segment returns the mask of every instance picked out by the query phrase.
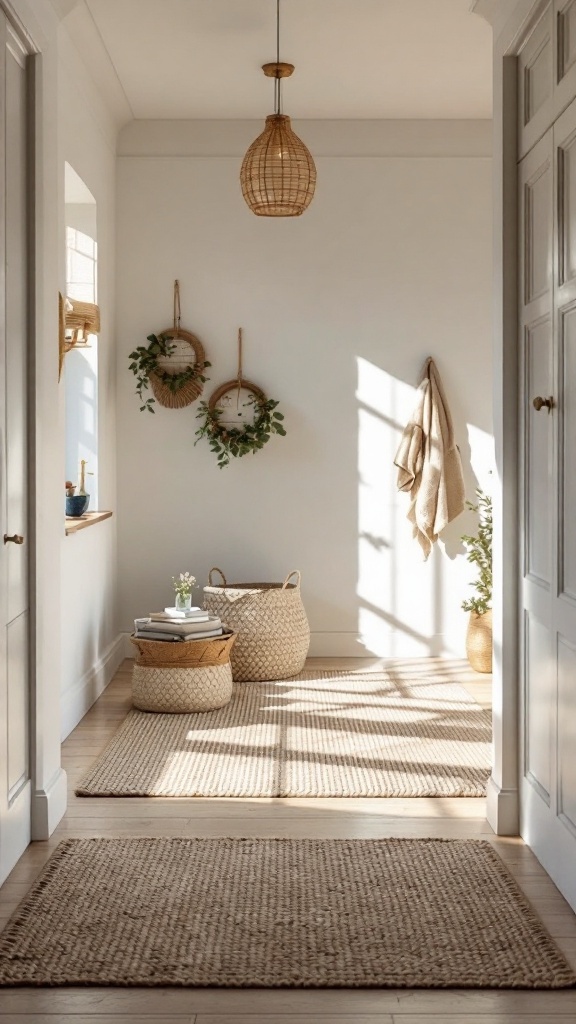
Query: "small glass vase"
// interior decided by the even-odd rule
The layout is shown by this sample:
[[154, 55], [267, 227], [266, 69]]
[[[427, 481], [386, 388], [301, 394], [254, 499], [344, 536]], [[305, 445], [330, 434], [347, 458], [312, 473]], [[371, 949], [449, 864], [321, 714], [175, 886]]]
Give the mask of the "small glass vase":
[[177, 610], [183, 610], [190, 609], [192, 605], [192, 596], [191, 592], [185, 594], [176, 592], [175, 599], [175, 606]]

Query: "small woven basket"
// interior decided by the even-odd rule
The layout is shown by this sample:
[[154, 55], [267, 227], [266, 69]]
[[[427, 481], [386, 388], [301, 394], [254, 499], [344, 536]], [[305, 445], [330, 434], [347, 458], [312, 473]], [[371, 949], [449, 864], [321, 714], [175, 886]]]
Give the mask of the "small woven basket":
[[479, 673], [490, 673], [492, 669], [492, 652], [493, 648], [492, 633], [492, 611], [489, 609], [481, 615], [471, 610], [468, 625], [466, 639], [466, 651], [469, 662], [472, 668]]
[[168, 666], [134, 664], [132, 679], [132, 698], [134, 707], [142, 711], [161, 713], [178, 713], [203, 712], [218, 709], [230, 702], [233, 687], [231, 667], [228, 660], [224, 664], [187, 667], [174, 665]]
[[194, 380], [190, 380], [174, 391], [152, 371], [149, 377], [150, 384], [155, 397], [160, 404], [166, 408], [176, 409], [185, 407], [193, 403], [200, 396], [203, 387], [202, 383]]
[[147, 640], [131, 636], [130, 639], [137, 650], [135, 661], [137, 665], [153, 667], [199, 667], [218, 666], [226, 664], [230, 661], [230, 653], [237, 637], [232, 631], [218, 637], [188, 641], [184, 643]]
[[[238, 583], [228, 584], [221, 570], [213, 567], [209, 574], [209, 583], [204, 589], [204, 607], [221, 618], [238, 635], [231, 657], [233, 678], [237, 681], [252, 681], [285, 679], [302, 671], [309, 648], [310, 630], [300, 591], [300, 574], [298, 570], [289, 573], [283, 583]], [[212, 581], [214, 572], [220, 573], [224, 585], [215, 587]], [[293, 576], [297, 577], [296, 583], [289, 582]]]
[[[158, 365], [160, 369], [172, 374], [176, 374], [194, 365], [200, 374], [205, 364], [205, 349], [196, 335], [178, 328], [165, 328], [160, 335], [169, 341], [175, 350], [173, 355], [158, 359]], [[203, 388], [203, 381], [192, 379], [174, 391], [156, 372], [151, 372], [149, 376], [150, 386], [157, 401], [166, 408], [177, 409], [185, 407], [191, 404], [201, 395]]]

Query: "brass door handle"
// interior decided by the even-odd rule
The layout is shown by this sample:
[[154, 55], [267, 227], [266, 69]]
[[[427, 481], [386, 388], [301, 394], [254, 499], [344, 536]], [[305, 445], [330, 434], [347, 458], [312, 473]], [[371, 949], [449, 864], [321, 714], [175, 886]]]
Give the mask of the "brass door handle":
[[550, 412], [554, 405], [554, 401], [552, 396], [545, 398], [538, 396], [533, 399], [533, 405], [536, 411], [540, 411], [543, 407], [547, 407], [548, 411]]
[[21, 546], [24, 542], [24, 537], [20, 535], [16, 534], [10, 536], [5, 534], [4, 535], [4, 544], [11, 542]]

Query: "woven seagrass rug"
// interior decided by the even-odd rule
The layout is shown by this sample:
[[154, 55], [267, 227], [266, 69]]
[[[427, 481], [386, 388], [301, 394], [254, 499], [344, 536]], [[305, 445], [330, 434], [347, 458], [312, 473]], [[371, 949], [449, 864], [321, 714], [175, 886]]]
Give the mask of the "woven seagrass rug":
[[236, 684], [230, 704], [213, 712], [175, 715], [131, 711], [112, 740], [80, 782], [75, 793], [82, 796], [270, 797], [279, 796], [342, 797], [369, 796], [384, 797], [484, 796], [491, 769], [491, 716], [461, 687], [439, 673], [433, 678], [421, 668], [410, 673], [322, 671], [306, 670], [293, 679], [276, 682]]
[[73, 985], [266, 987], [558, 988], [575, 985], [576, 977], [489, 843], [475, 840], [400, 839], [376, 840], [134, 838], [126, 839], [69, 839], [62, 843], [0, 937], [0, 985]]

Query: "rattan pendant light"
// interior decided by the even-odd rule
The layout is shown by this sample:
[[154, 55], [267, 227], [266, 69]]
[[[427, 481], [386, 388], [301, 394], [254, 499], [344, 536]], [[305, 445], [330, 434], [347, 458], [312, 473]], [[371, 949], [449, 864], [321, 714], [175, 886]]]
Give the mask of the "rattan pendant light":
[[291, 128], [290, 118], [282, 113], [281, 94], [281, 80], [292, 75], [295, 66], [280, 61], [280, 0], [277, 0], [277, 61], [263, 65], [264, 75], [275, 79], [275, 113], [266, 117], [265, 128], [262, 134], [252, 143], [243, 160], [240, 176], [243, 197], [254, 214], [261, 216], [280, 217], [299, 216], [307, 209], [314, 195], [316, 180], [316, 170], [313, 158], [304, 144]]

